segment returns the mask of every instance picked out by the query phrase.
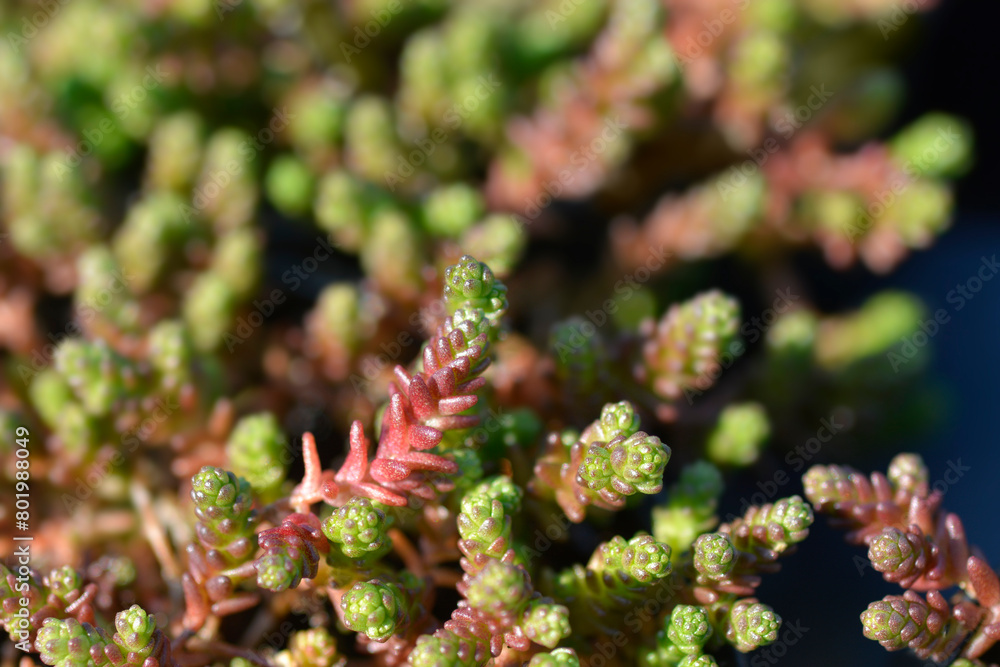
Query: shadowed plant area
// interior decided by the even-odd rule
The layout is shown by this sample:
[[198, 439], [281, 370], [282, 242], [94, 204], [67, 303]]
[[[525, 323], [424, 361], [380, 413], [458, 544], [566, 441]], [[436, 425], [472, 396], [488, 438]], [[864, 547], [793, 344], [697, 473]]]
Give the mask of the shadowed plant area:
[[[972, 168], [975, 139], [969, 122], [938, 109], [903, 110], [906, 82], [898, 67], [936, 11], [934, 2], [789, 0], [11, 0], [0, 6], [0, 578], [1, 667], [739, 667], [796, 663], [806, 649], [849, 663], [839, 649], [859, 637], [877, 661], [902, 648], [926, 664], [986, 667], [1000, 661], [1000, 578], [944, 497], [972, 468], [957, 455], [940, 471], [911, 450], [944, 419], [945, 392], [928, 370], [937, 334], [984, 302], [1000, 264], [989, 249], [931, 304], [894, 285], [859, 297], [858, 276], [875, 281], [931, 247], [951, 226], [956, 181]], [[824, 554], [856, 565], [861, 578], [831, 586], [830, 598], [871, 589], [875, 571], [896, 591], [824, 628], [803, 621], [780, 587], [832, 580], [811, 542], [841, 527], [849, 544]]]

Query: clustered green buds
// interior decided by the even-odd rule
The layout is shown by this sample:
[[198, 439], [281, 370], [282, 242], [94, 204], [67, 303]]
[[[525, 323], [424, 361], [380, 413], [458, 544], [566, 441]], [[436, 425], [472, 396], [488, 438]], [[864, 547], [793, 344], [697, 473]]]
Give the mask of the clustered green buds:
[[[797, 496], [778, 500], [719, 527], [720, 467], [753, 465], [771, 436], [795, 433], [818, 399], [857, 419], [845, 427], [859, 435], [872, 415], [910, 416], [912, 403], [871, 399], [909, 378], [921, 360], [892, 356], [927, 317], [915, 299], [896, 293], [874, 298], [854, 316], [820, 319], [806, 303], [770, 308], [745, 336], [766, 339], [764, 378], [736, 372], [714, 398], [763, 397], [724, 408], [706, 441], [705, 460], [690, 464], [653, 514], [653, 534], [610, 538], [589, 560], [554, 573], [567, 549], [541, 555], [594, 505], [593, 529], [606, 538], [636, 524], [654, 499], [672, 452], [657, 436], [703, 436], [682, 401], [709, 389], [742, 353], [739, 304], [719, 291], [698, 294], [652, 319], [655, 304], [702, 280], [707, 262], [666, 285], [662, 270], [739, 251], [756, 267], [811, 241], [837, 269], [858, 260], [883, 271], [946, 228], [953, 201], [946, 180], [967, 170], [975, 146], [969, 126], [942, 114], [925, 115], [882, 146], [864, 144], [892, 115], [903, 81], [880, 57], [839, 57], [873, 50], [890, 1], [762, 0], [738, 15], [713, 46], [680, 43], [696, 19], [683, 0], [324, 2], [108, 2], [80, 0], [42, 16], [25, 1], [0, 9], [11, 50], [0, 56], [0, 98], [10, 101], [0, 158], [0, 319], [29, 325], [0, 332], [0, 346], [26, 387], [0, 390], [0, 452], [12, 452], [7, 433], [32, 428], [31, 490], [112, 476], [91, 498], [86, 517], [120, 513], [130, 490], [142, 506], [146, 478], [160, 508], [173, 508], [171, 476], [225, 456], [225, 468], [205, 467], [190, 482], [197, 534], [182, 572], [128, 534], [123, 549], [144, 556], [135, 564], [92, 562], [85, 580], [69, 567], [18, 577], [0, 564], [0, 616], [10, 630], [13, 602], [44, 626], [36, 635], [43, 662], [61, 667], [156, 667], [166, 637], [138, 605], [115, 616], [115, 632], [85, 624], [132, 579], [158, 614], [177, 609], [176, 575], [184, 593], [185, 619], [170, 618], [186, 665], [235, 658], [232, 667], [268, 662], [222, 640], [242, 618], [298, 615], [313, 592], [329, 592], [341, 622], [364, 635], [354, 653], [394, 667], [468, 667], [531, 658], [530, 667], [581, 667], [641, 611], [642, 629], [606, 663], [630, 663], [664, 620], [649, 667], [712, 667], [706, 646], [725, 657], [775, 641], [781, 619], [748, 595], [779, 554], [806, 538], [814, 510]], [[954, 612], [909, 594], [875, 603], [862, 617], [866, 633], [892, 649], [906, 645], [951, 660], [966, 624], [976, 635], [967, 656], [997, 636], [997, 583], [928, 489], [928, 471], [916, 455], [900, 455], [883, 478], [832, 466], [808, 471], [807, 496], [851, 526], [886, 579], [924, 589], [959, 583]], [[517, 334], [498, 345], [508, 294], [503, 282], [531, 238], [547, 247], [574, 235], [571, 202], [600, 205], [614, 222], [605, 243], [562, 254], [551, 283], [563, 287], [597, 268], [628, 271], [601, 305], [582, 280], [580, 299], [527, 294]], [[323, 467], [312, 436], [304, 439], [305, 475], [289, 501], [283, 425], [299, 422], [304, 404], [326, 405], [332, 425], [377, 413], [376, 426], [352, 423], [349, 460], [337, 471]], [[818, 72], [844, 91], [761, 169], [740, 171], [784, 114], [803, 102]], [[280, 667], [340, 667], [332, 624], [321, 609], [272, 661]], [[78, 326], [49, 362], [34, 349], [71, 293]], [[444, 283], [436, 334], [414, 359], [412, 311], [428, 306], [433, 282]], [[679, 137], [705, 154], [657, 174], [642, 168], [650, 147], [674, 145]], [[556, 306], [600, 308], [555, 325], [549, 359], [530, 342]], [[669, 193], [639, 222], [627, 213], [663, 182], [697, 182], [688, 194]], [[611, 403], [579, 434], [581, 411], [629, 395], [659, 422], [643, 431], [632, 403]], [[138, 451], [122, 465], [115, 441], [145, 442], [162, 469]], [[458, 609], [440, 630], [448, 597], [433, 594], [457, 578]], [[264, 266], [293, 288], [260, 294]], [[101, 557], [103, 532], [80, 535], [78, 546]], [[489, 408], [515, 409], [518, 414], [472, 429]], [[242, 417], [223, 444], [233, 407], [274, 410]], [[248, 388], [230, 401], [211, 391], [224, 380]], [[538, 274], [550, 248], [534, 248], [526, 282]], [[559, 430], [541, 447], [543, 425]], [[298, 316], [320, 292], [303, 326]], [[172, 541], [186, 534], [171, 520]]]
[[730, 346], [740, 325], [740, 310], [738, 301], [717, 291], [711, 291], [697, 296], [688, 301], [672, 306], [660, 321], [643, 347], [645, 362], [640, 368], [640, 380], [644, 380], [658, 395], [668, 400], [676, 400], [684, 395], [690, 400], [710, 387], [721, 374], [723, 354], [735, 356], [743, 349], [731, 350]]
[[886, 527], [869, 545], [868, 557], [874, 569], [882, 574], [887, 581], [905, 583], [921, 576], [928, 564], [932, 547], [922, 533], [901, 530], [894, 527]]
[[581, 434], [580, 441], [589, 444], [595, 442], [609, 442], [621, 437], [627, 438], [639, 432], [640, 420], [633, 405], [627, 401], [623, 401], [616, 403], [609, 403], [603, 407], [600, 418], [591, 423]]
[[546, 653], [539, 653], [534, 655], [528, 665], [528, 667], [580, 667], [580, 661], [573, 649], [565, 648], [558, 648]]
[[373, 641], [383, 642], [390, 638], [406, 622], [407, 616], [406, 598], [397, 585], [374, 579], [367, 582], [358, 583], [343, 596], [341, 603], [345, 625], [351, 630], [364, 634]]
[[602, 545], [595, 551], [588, 568], [615, 575], [628, 585], [630, 580], [645, 584], [667, 576], [671, 573], [670, 550], [669, 546], [655, 541], [652, 536], [641, 533], [627, 541], [619, 535]]
[[[968, 632], [950, 613], [947, 603], [935, 590], [928, 594], [928, 601], [912, 591], [906, 591], [903, 596], [890, 595], [869, 605], [861, 615], [864, 635], [868, 638], [877, 641], [888, 650], [896, 650], [906, 647], [913, 649], [920, 657], [929, 657], [937, 662], [945, 662]], [[936, 604], [928, 604], [932, 596], [937, 597]]]
[[662, 475], [671, 452], [658, 438], [638, 430], [639, 420], [634, 408], [629, 402], [605, 405], [600, 418], [587, 427], [581, 435], [580, 444], [588, 446], [578, 470], [576, 481], [594, 496], [616, 505], [623, 501], [623, 497], [637, 493], [652, 494], [662, 490]]
[[35, 645], [43, 662], [54, 667], [125, 667], [165, 667], [153, 653], [157, 646], [156, 628], [154, 620], [139, 605], [134, 605], [129, 609], [118, 613], [115, 618], [116, 631], [110, 638], [103, 630], [70, 618], [63, 619], [47, 618], [38, 633]]
[[252, 511], [252, 499], [249, 482], [226, 470], [205, 466], [192, 479], [191, 497], [195, 505], [195, 513], [199, 521], [195, 529], [199, 539], [206, 548], [220, 550], [230, 563], [236, 565], [252, 553], [255, 545], [252, 539], [254, 522]]
[[500, 501], [484, 495], [471, 494], [462, 499], [461, 511], [458, 517], [458, 529], [462, 539], [477, 543], [483, 550], [491, 547], [499, 538], [509, 536], [509, 520], [504, 511], [503, 505]]
[[491, 558], [470, 583], [465, 595], [471, 607], [493, 614], [507, 614], [517, 618], [525, 607], [532, 592], [530, 580], [527, 572], [523, 567], [507, 563]]
[[264, 554], [254, 561], [253, 565], [257, 573], [257, 584], [263, 588], [277, 592], [297, 587], [303, 579], [314, 579], [318, 573], [321, 556], [330, 552], [329, 540], [323, 535], [319, 519], [313, 513], [294, 513], [285, 517], [280, 525], [257, 533], [257, 541]]
[[36, 641], [36, 648], [40, 653], [41, 662], [54, 667], [87, 667], [104, 664], [103, 648], [111, 642], [103, 631], [86, 623], [81, 623], [74, 618], [63, 619], [49, 618], [44, 621], [43, 627], [39, 630]]
[[[488, 481], [465, 495], [461, 502], [457, 523], [460, 536], [465, 542], [469, 551], [476, 554], [481, 554], [495, 558], [502, 558], [507, 549], [510, 540], [511, 520], [501, 499], [485, 491], [492, 488]], [[510, 502], [511, 496], [505, 494], [501, 488], [499, 495]]]
[[232, 291], [236, 299], [243, 302], [252, 297], [257, 286], [258, 271], [247, 267], [257, 267], [261, 265], [262, 251], [261, 242], [254, 230], [246, 228], [232, 230], [218, 238], [212, 254], [209, 270], [223, 279]]
[[298, 554], [293, 554], [285, 551], [277, 550], [263, 555], [254, 562], [254, 566], [257, 572], [257, 585], [267, 590], [278, 592], [295, 588], [301, 581], [303, 568]]
[[473, 640], [464, 638], [454, 634], [455, 633], [444, 633], [426, 634], [419, 637], [415, 646], [408, 657], [409, 667], [476, 667], [484, 660], [487, 654], [483, 649], [482, 645]]
[[740, 549], [744, 543], [756, 543], [778, 552], [784, 551], [790, 545], [801, 541], [807, 537], [809, 528], [815, 522], [811, 506], [797, 495], [781, 499], [774, 503], [749, 508], [744, 518], [729, 524], [728, 528]]
[[398, 141], [396, 135], [392, 108], [384, 97], [372, 95], [366, 95], [355, 99], [348, 110], [344, 130], [345, 145], [354, 171], [373, 182], [383, 182], [385, 173], [394, 173], [396, 156], [400, 153]]
[[803, 485], [806, 496], [818, 511], [824, 511], [840, 503], [849, 502], [858, 502], [862, 500], [859, 490], [852, 482], [852, 477], [860, 473], [845, 467], [832, 465], [828, 466], [814, 465], [803, 475]]
[[564, 638], [570, 636], [571, 629], [568, 609], [562, 605], [534, 601], [530, 605], [527, 613], [521, 624], [526, 636], [535, 642], [552, 649]]
[[196, 173], [202, 157], [204, 128], [198, 115], [192, 112], [185, 111], [163, 118], [150, 135], [149, 150], [146, 172], [148, 181], [154, 188], [182, 192], [189, 188]]
[[281, 667], [343, 667], [346, 663], [346, 658], [339, 655], [335, 639], [325, 627], [318, 627], [299, 631], [292, 634], [287, 648], [274, 656], [274, 662]]
[[354, 497], [344, 505], [336, 509], [332, 515], [323, 521], [322, 527], [323, 533], [333, 542], [338, 544], [346, 557], [353, 558], [369, 557], [376, 558], [388, 552], [391, 548], [391, 540], [386, 533], [390, 524], [384, 511], [369, 499], [362, 497]]
[[509, 215], [497, 213], [487, 215], [480, 223], [466, 229], [459, 242], [466, 251], [490, 266], [496, 276], [503, 277], [509, 275], [523, 254], [528, 242], [528, 235], [523, 231], [519, 222]]
[[141, 664], [143, 660], [149, 656], [153, 649], [152, 640], [156, 628], [154, 619], [148, 615], [146, 611], [137, 605], [134, 605], [127, 610], [117, 614], [115, 620], [116, 632], [112, 638], [123, 654], [129, 657], [129, 661], [135, 664]]
[[657, 633], [655, 647], [639, 653], [639, 662], [642, 667], [670, 667], [681, 664], [702, 665], [714, 665], [714, 659], [708, 658], [711, 662], [700, 661], [704, 645], [713, 633], [708, 612], [702, 607], [682, 604], [674, 607], [670, 616], [664, 620], [664, 628]]
[[421, 271], [426, 261], [422, 253], [422, 244], [418, 229], [404, 212], [394, 207], [380, 207], [373, 212], [368, 239], [362, 248], [360, 256], [362, 266], [379, 290], [402, 300], [413, 300], [425, 284]]
[[713, 631], [709, 621], [708, 613], [701, 607], [689, 605], [678, 605], [673, 609], [667, 627], [667, 639], [683, 653], [688, 654], [699, 653]]
[[500, 501], [504, 508], [505, 513], [509, 515], [517, 513], [520, 509], [524, 491], [511, 478], [504, 475], [497, 475], [481, 482], [472, 492], [476, 494], [481, 494]]
[[230, 435], [226, 445], [227, 460], [232, 471], [238, 476], [247, 480], [255, 492], [266, 502], [274, 500], [280, 492], [280, 487], [286, 476], [287, 441], [274, 415], [270, 413], [259, 413], [244, 417], [238, 422]]
[[43, 583], [46, 588], [63, 602], [68, 604], [66, 599], [69, 594], [79, 589], [81, 585], [81, 579], [76, 570], [69, 566], [63, 566], [53, 570], [44, 578]]
[[[255, 177], [257, 161], [246, 157], [245, 148], [254, 142], [244, 131], [233, 128], [222, 128], [211, 135], [204, 150], [204, 157], [195, 189], [206, 194], [212, 192], [215, 174], [222, 171], [230, 174], [230, 182], [215, 196], [206, 196], [201, 212], [212, 223], [215, 230], [222, 233], [248, 225], [252, 222], [258, 199], [258, 189]], [[238, 170], [230, 169], [234, 163], [240, 166]]]
[[170, 191], [156, 191], [142, 197], [128, 209], [124, 222], [113, 238], [113, 249], [117, 261], [125, 273], [131, 277], [130, 287], [137, 295], [151, 291], [170, 265], [177, 259], [181, 245], [191, 236], [191, 226], [187, 224], [183, 216], [184, 199]]
[[85, 244], [96, 240], [100, 230], [98, 213], [92, 206], [91, 187], [79, 169], [71, 170], [67, 175], [64, 163], [66, 152], [54, 149], [42, 155], [26, 142], [15, 142], [2, 164], [3, 193], [5, 202], [5, 224], [10, 233], [10, 241], [19, 252], [28, 257], [40, 259], [63, 256]]
[[721, 412], [715, 428], [710, 435], [706, 447], [707, 456], [715, 463], [742, 466], [750, 465], [758, 459], [761, 449], [770, 435], [770, 424], [763, 406], [756, 403], [730, 404]]
[[332, 341], [349, 353], [353, 353], [357, 348], [364, 334], [370, 327], [363, 315], [362, 293], [355, 285], [337, 282], [325, 287], [319, 296], [311, 318], [315, 321], [309, 325], [314, 327], [324, 341]]
[[590, 446], [579, 471], [579, 476], [592, 491], [608, 490], [621, 495], [631, 495], [635, 493], [653, 494], [662, 490], [662, 475], [670, 454], [670, 449], [656, 437], [640, 431], [628, 437], [620, 436], [607, 443], [595, 443]]
[[490, 267], [465, 254], [456, 265], [449, 266], [445, 273], [444, 298], [450, 313], [462, 308], [477, 308], [483, 310], [492, 327], [496, 328], [507, 309], [506, 285], [495, 279]]
[[776, 641], [782, 620], [771, 608], [752, 599], [744, 599], [735, 603], [729, 612], [726, 639], [738, 650], [742, 652], [748, 652]]
[[725, 578], [735, 567], [737, 556], [735, 548], [729, 536], [723, 533], [706, 533], [696, 539], [693, 546], [693, 564], [698, 572], [708, 578], [714, 580]]
[[473, 341], [483, 334], [490, 335], [493, 330], [493, 325], [481, 308], [459, 308], [443, 323], [443, 332], [447, 334], [456, 330], [462, 332], [466, 344], [455, 350], [457, 356], [469, 350]]

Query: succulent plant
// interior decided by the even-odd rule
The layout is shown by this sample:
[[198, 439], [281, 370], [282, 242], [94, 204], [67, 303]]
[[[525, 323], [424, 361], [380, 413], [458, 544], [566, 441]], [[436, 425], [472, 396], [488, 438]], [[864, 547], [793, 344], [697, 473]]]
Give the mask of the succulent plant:
[[[883, 475], [827, 463], [829, 433], [844, 456], [923, 433], [940, 399], [923, 381], [935, 333], [954, 315], [900, 291], [882, 291], [848, 311], [824, 312], [820, 305], [855, 301], [853, 292], [830, 299], [803, 257], [814, 254], [834, 272], [859, 264], [881, 274], [928, 247], [951, 226], [954, 180], [968, 172], [977, 143], [968, 122], [934, 111], [893, 129], [906, 86], [892, 62], [932, 3], [764, 1], [726, 9], [706, 0], [256, 2], [167, 0], [151, 3], [6, 3], [0, 21], [8, 46], [0, 60], [0, 479], [17, 497], [0, 519], [19, 539], [0, 570], [0, 618], [15, 647], [60, 667], [158, 667], [212, 665], [477, 667], [518, 662], [537, 667], [710, 667], [777, 641], [781, 618], [755, 595], [824, 514], [866, 550], [873, 571], [905, 590], [873, 603], [862, 616], [862, 632], [890, 650], [910, 648], [922, 658], [986, 667], [1000, 632], [1000, 580], [943, 502], [944, 492], [917, 454], [899, 454]], [[736, 509], [724, 506], [726, 482], [767, 474]], [[984, 255], [976, 280], [999, 269]]]
[[398, 588], [392, 584], [384, 583], [376, 579], [369, 582], [359, 583], [344, 595], [342, 603], [345, 625], [351, 630], [364, 634], [374, 641], [384, 641], [397, 632], [397, 626], [405, 622], [406, 614], [405, 602]]
[[368, 555], [373, 556], [384, 554], [391, 547], [391, 540], [386, 532], [389, 525], [385, 512], [367, 498], [357, 497], [337, 509], [334, 514], [323, 521], [322, 528], [324, 534], [333, 542], [338, 544], [346, 557], [356, 558]]
[[734, 605], [730, 611], [727, 621], [726, 637], [739, 651], [747, 652], [776, 641], [781, 623], [781, 618], [767, 606], [751, 600], [741, 600]]

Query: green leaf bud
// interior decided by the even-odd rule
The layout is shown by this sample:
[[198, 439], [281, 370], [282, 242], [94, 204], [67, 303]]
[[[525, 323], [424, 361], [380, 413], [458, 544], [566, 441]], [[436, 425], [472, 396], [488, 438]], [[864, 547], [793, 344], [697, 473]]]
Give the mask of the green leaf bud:
[[406, 620], [405, 599], [398, 586], [375, 579], [357, 584], [343, 596], [341, 602], [345, 623], [349, 629], [364, 634], [371, 640], [382, 642], [390, 638]]

